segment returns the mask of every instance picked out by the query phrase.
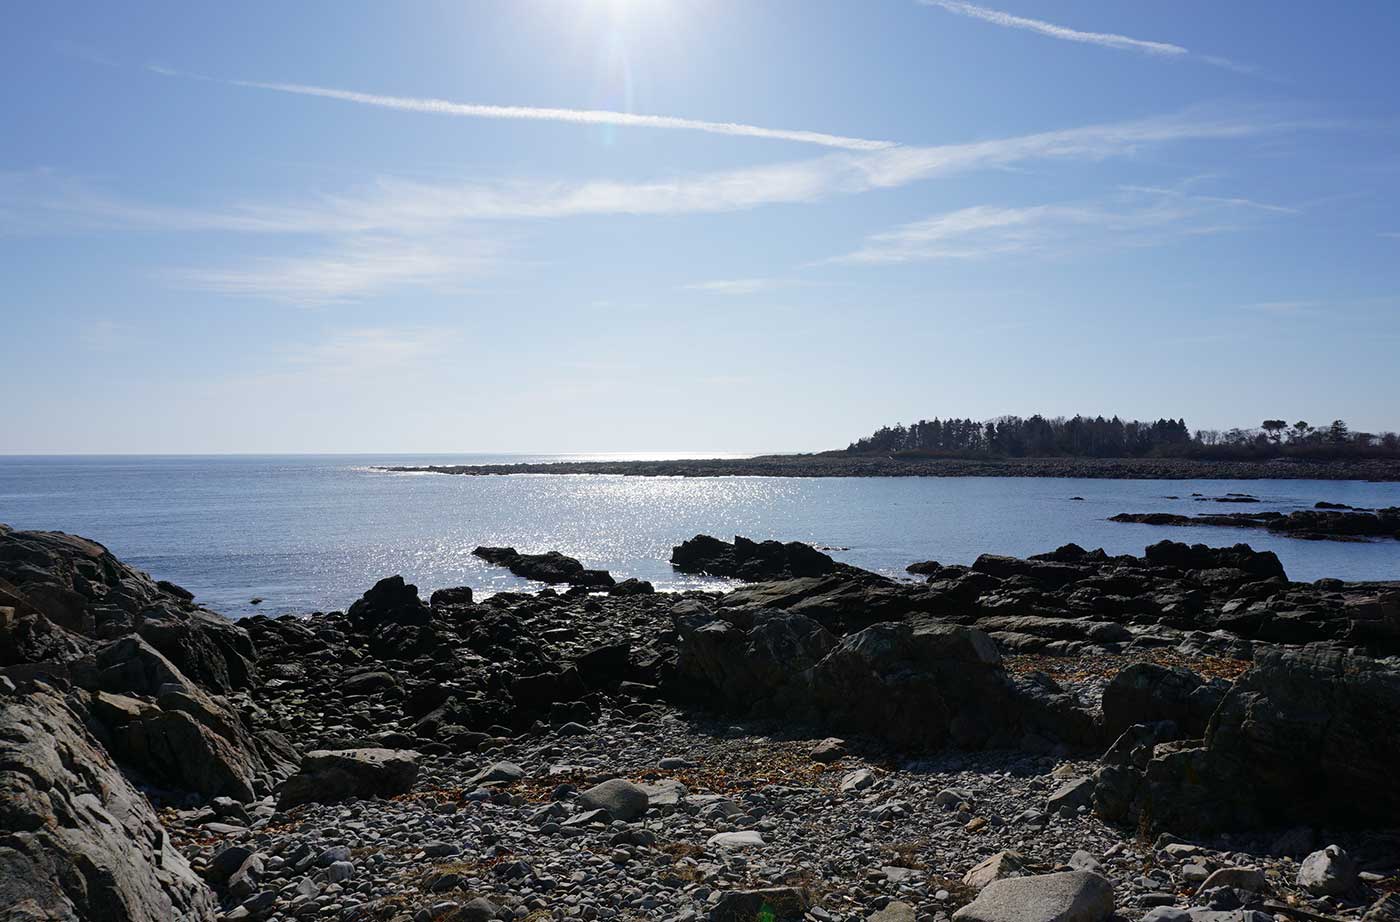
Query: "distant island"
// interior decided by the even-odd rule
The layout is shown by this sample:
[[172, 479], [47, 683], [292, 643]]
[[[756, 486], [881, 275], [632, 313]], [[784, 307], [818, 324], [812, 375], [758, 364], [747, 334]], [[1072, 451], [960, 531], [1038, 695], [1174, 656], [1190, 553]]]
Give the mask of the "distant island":
[[937, 419], [882, 428], [840, 450], [803, 454], [776, 454], [737, 459], [684, 459], [657, 461], [588, 461], [471, 465], [385, 466], [379, 470], [476, 475], [509, 474], [604, 474], [707, 477], [732, 476], [835, 477], [909, 476], [965, 477], [982, 476], [1123, 479], [1292, 479], [1400, 481], [1400, 434], [1355, 432], [1341, 419], [1319, 428], [1302, 421], [1265, 420], [1259, 428], [1191, 431], [1182, 419], [1146, 422], [1083, 416], [1049, 418], [1038, 415], [1027, 418], [1006, 416], [991, 420]]

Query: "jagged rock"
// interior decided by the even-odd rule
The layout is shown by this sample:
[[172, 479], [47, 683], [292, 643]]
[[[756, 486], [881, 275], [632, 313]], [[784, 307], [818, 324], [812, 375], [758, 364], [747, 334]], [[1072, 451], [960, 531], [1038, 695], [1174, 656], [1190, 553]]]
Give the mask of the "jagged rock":
[[725, 620], [711, 620], [703, 613], [688, 622], [685, 615], [676, 619], [681, 641], [676, 670], [678, 678], [691, 684], [693, 695], [700, 697], [718, 696], [718, 703], [742, 710], [771, 708], [780, 690], [803, 670], [815, 666], [836, 644], [836, 639], [817, 623], [803, 616], [782, 612], [762, 612], [753, 617], [749, 630]]
[[[1241, 676], [1221, 703], [1201, 744], [1160, 744], [1145, 773], [1147, 810], [1153, 826], [1179, 831], [1254, 828], [1290, 823], [1392, 825], [1400, 821], [1400, 788], [1393, 783], [1394, 766], [1400, 763], [1400, 736], [1376, 730], [1400, 724], [1400, 663], [1313, 647], [1262, 650], [1253, 669]], [[1365, 797], [1336, 798], [1335, 791], [1365, 791]]]
[[472, 551], [473, 555], [497, 565], [507, 567], [514, 575], [551, 584], [567, 583], [576, 586], [608, 589], [616, 585], [613, 577], [605, 570], [586, 569], [580, 561], [556, 551], [550, 551], [543, 554], [522, 554], [512, 547], [496, 547], [478, 546]]
[[1190, 545], [1164, 540], [1146, 548], [1144, 559], [1151, 565], [1173, 567], [1185, 570], [1235, 569], [1261, 579], [1276, 578], [1287, 580], [1286, 573], [1276, 554], [1271, 551], [1255, 551], [1247, 544], [1242, 543], [1226, 548], [1215, 548], [1200, 544]]
[[287, 779], [279, 793], [278, 808], [282, 809], [308, 802], [326, 803], [355, 798], [386, 797], [409, 792], [418, 774], [417, 753], [412, 751], [368, 748], [336, 751], [318, 750], [307, 753], [297, 774]]
[[826, 575], [842, 566], [825, 554], [801, 542], [755, 541], [736, 536], [732, 545], [707, 535], [698, 535], [674, 547], [670, 558], [673, 566], [679, 571], [731, 577], [751, 581]]
[[1208, 683], [1189, 670], [1179, 667], [1170, 668], [1153, 663], [1142, 662], [1129, 665], [1118, 673], [1104, 689], [1102, 703], [1105, 730], [1115, 738], [1133, 725], [1173, 721], [1185, 736], [1195, 738], [1203, 736], [1210, 717], [1228, 689], [1228, 682]]
[[953, 922], [1101, 922], [1113, 913], [1115, 907], [1112, 883], [1094, 872], [1070, 871], [1044, 875], [1000, 879], [986, 885], [974, 900], [953, 914]]
[[[196, 605], [188, 591], [124, 565], [98, 542], [58, 532], [13, 531], [0, 525], [0, 606], [14, 607], [16, 639], [26, 642], [28, 663], [56, 656], [66, 661], [89, 646], [86, 641], [107, 639], [134, 631], [176, 665], [182, 673], [203, 687], [220, 693], [250, 687], [256, 679], [256, 653], [245, 629], [219, 615]], [[41, 615], [52, 627], [24, 619]], [[72, 636], [66, 641], [56, 635], [55, 628]]]
[[401, 574], [380, 580], [348, 609], [347, 613], [352, 620], [365, 624], [380, 624], [386, 622], [408, 625], [420, 625], [430, 623], [432, 616], [431, 608], [420, 599], [416, 585], [406, 584]]
[[146, 799], [122, 776], [76, 714], [54, 690], [39, 685], [20, 697], [5, 698], [0, 711], [0, 830], [0, 902], [8, 918], [66, 920], [103, 919], [112, 922], [145, 922], [156, 919], [212, 920], [215, 915], [214, 897], [171, 843]]

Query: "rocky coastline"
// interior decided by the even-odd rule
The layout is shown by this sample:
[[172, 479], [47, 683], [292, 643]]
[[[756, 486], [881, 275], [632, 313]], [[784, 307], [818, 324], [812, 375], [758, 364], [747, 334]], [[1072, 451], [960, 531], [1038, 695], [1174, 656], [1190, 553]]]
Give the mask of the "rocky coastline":
[[464, 586], [423, 597], [400, 577], [384, 578], [346, 611], [230, 622], [81, 537], [0, 528], [0, 919], [391, 920], [395, 922], [656, 919], [672, 922], [1102, 922], [1110, 918], [1164, 922], [1396, 922], [1400, 911], [1400, 583], [1291, 582], [1273, 553], [1162, 541], [1135, 557], [1067, 546], [1027, 559], [985, 554], [970, 566], [912, 562], [913, 579], [895, 580], [837, 563], [808, 545], [695, 537], [675, 546], [673, 567], [744, 580], [730, 592], [661, 593], [562, 557], [483, 549], [485, 559], [560, 576], [558, 587], [478, 598]]
[[557, 475], [604, 474], [636, 476], [697, 477], [761, 476], [814, 478], [827, 477], [1017, 477], [1168, 480], [1218, 479], [1247, 480], [1272, 479], [1348, 480], [1382, 482], [1400, 482], [1400, 460], [1373, 459], [1338, 461], [1319, 461], [1291, 458], [1262, 461], [1221, 461], [1155, 458], [1010, 458], [996, 459], [916, 458], [831, 453], [770, 455], [739, 459], [697, 459], [654, 461], [587, 461], [468, 465], [378, 466], [378, 471], [470, 475], [541, 474]]
[[[1320, 501], [1313, 509], [1297, 510], [1289, 513], [1271, 512], [1185, 515], [1170, 513], [1120, 513], [1109, 519], [1115, 522], [1175, 526], [1207, 526], [1264, 529], [1274, 534], [1309, 540], [1327, 540], [1357, 542], [1384, 539], [1400, 540], [1400, 507], [1366, 510]], [[1251, 498], [1233, 497], [1225, 501], [1258, 501]]]

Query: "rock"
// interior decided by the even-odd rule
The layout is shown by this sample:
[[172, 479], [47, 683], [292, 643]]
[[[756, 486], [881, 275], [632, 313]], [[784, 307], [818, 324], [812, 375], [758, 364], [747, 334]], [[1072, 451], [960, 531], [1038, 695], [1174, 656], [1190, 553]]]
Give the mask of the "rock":
[[491, 901], [484, 897], [476, 897], [465, 904], [458, 910], [455, 918], [461, 922], [492, 922], [496, 917], [499, 911], [498, 907]]
[[394, 575], [380, 580], [347, 610], [347, 614], [352, 620], [362, 624], [373, 625], [388, 622], [398, 624], [427, 624], [432, 618], [431, 608], [420, 599], [416, 585], [406, 584], [402, 576]]
[[707, 535], [698, 535], [673, 548], [670, 560], [673, 567], [680, 571], [730, 577], [752, 581], [823, 575], [834, 572], [841, 566], [828, 556], [801, 542], [753, 541], [736, 536], [732, 545]]
[[812, 760], [819, 763], [827, 763], [837, 761], [844, 757], [846, 753], [846, 741], [835, 737], [831, 737], [821, 741], [812, 748], [811, 755]]
[[850, 793], [863, 791], [873, 786], [876, 782], [876, 777], [870, 769], [859, 769], [848, 773], [841, 780], [839, 790], [843, 793]]
[[1092, 803], [1095, 787], [1095, 782], [1092, 778], [1083, 777], [1070, 780], [1054, 792], [1047, 800], [1046, 809], [1053, 813], [1057, 812], [1063, 815], [1072, 815], [1080, 809], [1087, 807]]
[[507, 784], [524, 778], [527, 774], [522, 767], [512, 762], [502, 761], [493, 764], [472, 776], [466, 781], [464, 786], [467, 791], [471, 791], [483, 786], [495, 784]]
[[1133, 663], [1120, 671], [1104, 689], [1102, 702], [1105, 730], [1115, 738], [1134, 725], [1155, 723], [1167, 720], [1173, 721], [1187, 738], [1200, 738], [1204, 735], [1209, 718], [1225, 693], [1226, 688], [1209, 686], [1196, 674], [1184, 668], [1170, 668], [1152, 663]]
[[996, 880], [984, 887], [973, 901], [953, 914], [954, 922], [1101, 922], [1114, 912], [1115, 904], [1112, 884], [1105, 878], [1092, 872], [1071, 871], [1052, 874]]
[[1338, 845], [1330, 845], [1323, 849], [1309, 854], [1300, 865], [1297, 877], [1298, 886], [1317, 896], [1337, 896], [1348, 892], [1357, 883], [1357, 863]]
[[762, 913], [765, 920], [771, 914], [772, 922], [799, 922], [812, 904], [811, 894], [805, 888], [785, 887], [756, 890], [731, 890], [723, 892], [709, 913], [709, 922], [754, 922]]
[[119, 772], [73, 710], [51, 688], [40, 685], [21, 698], [8, 698], [0, 712], [0, 830], [0, 904], [9, 919], [101, 919], [113, 922], [143, 922], [154, 919], [212, 920], [216, 914], [213, 895], [171, 843], [149, 804]]
[[434, 609], [454, 606], [469, 605], [473, 604], [473, 591], [471, 587], [463, 586], [461, 587], [452, 587], [435, 590], [430, 596], [429, 605]]
[[552, 551], [542, 554], [522, 554], [511, 547], [493, 547], [479, 546], [472, 551], [473, 555], [497, 565], [506, 567], [517, 576], [550, 584], [567, 583], [576, 586], [607, 589], [614, 586], [614, 579], [607, 571], [586, 569], [577, 559]]
[[746, 848], [761, 846], [765, 844], [762, 834], [755, 830], [745, 830], [741, 831], [716, 833], [708, 838], [706, 846], [726, 849]]
[[882, 909], [868, 917], [870, 922], [915, 922], [916, 916], [915, 908], [910, 904], [902, 901], [892, 900]]
[[[88, 650], [93, 641], [135, 632], [199, 686], [220, 693], [251, 687], [256, 679], [256, 653], [246, 630], [220, 615], [194, 604], [191, 593], [123, 564], [96, 541], [57, 532], [15, 531], [0, 527], [0, 604], [17, 610], [12, 623], [0, 627], [0, 666], [44, 658], [68, 663]], [[14, 656], [22, 651], [28, 660]]]
[[[1394, 766], [1400, 763], [1400, 734], [1378, 734], [1375, 728], [1400, 725], [1400, 663], [1314, 647], [1263, 650], [1258, 653], [1254, 667], [1236, 681], [1217, 709], [1203, 743], [1159, 745], [1145, 770], [1146, 806], [1152, 826], [1180, 831], [1260, 828], [1288, 823], [1382, 825], [1400, 824], [1400, 786], [1393, 783]], [[1335, 791], [1365, 791], [1366, 797], [1337, 798]]]
[[307, 753], [302, 762], [301, 769], [284, 783], [278, 799], [278, 809], [285, 809], [303, 803], [326, 803], [355, 798], [386, 797], [409, 792], [418, 774], [417, 753], [410, 750], [371, 749], [334, 750], [318, 750]]
[[628, 578], [618, 583], [609, 589], [609, 594], [617, 596], [649, 595], [655, 593], [655, 588], [651, 582], [634, 578]]
[[967, 886], [980, 890], [994, 881], [1012, 877], [1026, 876], [1029, 872], [1024, 856], [1018, 851], [1007, 850], [999, 852], [977, 864], [963, 876], [962, 882]]
[[588, 810], [605, 809], [613, 819], [628, 822], [641, 816], [648, 809], [649, 799], [645, 790], [634, 783], [621, 779], [613, 779], [603, 782], [583, 792], [578, 799], [580, 806]]
[[1269, 888], [1268, 880], [1260, 869], [1248, 867], [1228, 867], [1218, 869], [1209, 875], [1199, 888], [1202, 892], [1221, 887], [1227, 887], [1251, 893], [1267, 892]]

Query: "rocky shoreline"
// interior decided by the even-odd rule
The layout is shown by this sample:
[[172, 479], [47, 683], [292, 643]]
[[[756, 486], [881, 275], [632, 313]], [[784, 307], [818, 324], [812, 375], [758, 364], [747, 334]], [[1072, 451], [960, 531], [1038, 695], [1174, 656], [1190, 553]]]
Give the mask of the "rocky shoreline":
[[1015, 477], [1176, 480], [1213, 479], [1301, 479], [1400, 482], [1400, 460], [1314, 461], [1293, 458], [1264, 461], [1217, 461], [1147, 458], [1034, 458], [977, 460], [853, 455], [838, 453], [771, 455], [740, 459], [699, 459], [656, 461], [592, 461], [467, 465], [379, 466], [382, 471], [474, 475], [543, 474], [559, 475], [602, 474], [641, 476], [727, 477], [732, 476], [819, 477]]
[[1138, 558], [1066, 546], [1028, 560], [984, 554], [971, 566], [911, 563], [919, 579], [894, 580], [837, 563], [806, 544], [694, 538], [675, 547], [673, 566], [746, 580], [732, 592], [660, 593], [561, 557], [482, 549], [503, 566], [537, 568], [587, 584], [478, 598], [465, 586], [423, 598], [398, 576], [382, 580], [346, 611], [229, 622], [80, 537], [0, 528], [0, 919], [390, 920], [394, 922], [641, 919], [730, 922], [1100, 922], [1111, 917], [1158, 922], [1396, 922], [1400, 909], [1400, 639], [1400, 584], [1291, 581], [1270, 552], [1159, 542]]
[[[1207, 526], [1263, 529], [1276, 534], [1308, 540], [1326, 540], [1356, 542], [1384, 539], [1400, 539], [1400, 507], [1366, 510], [1320, 501], [1313, 509], [1299, 510], [1288, 513], [1273, 512], [1185, 515], [1170, 513], [1120, 513], [1109, 519], [1115, 522], [1176, 526]], [[1236, 497], [1224, 501], [1258, 501]]]

